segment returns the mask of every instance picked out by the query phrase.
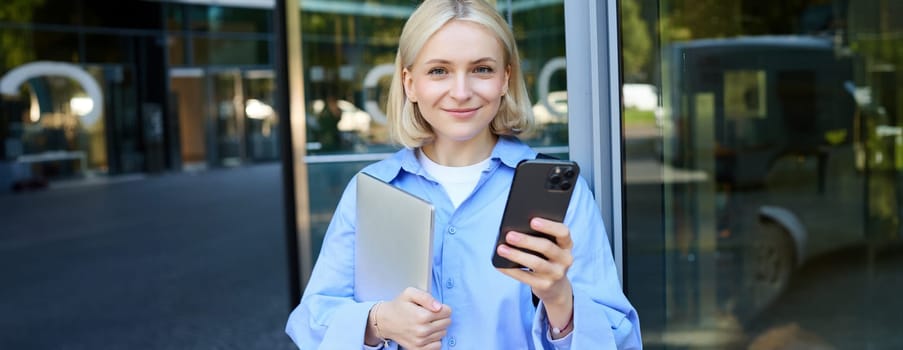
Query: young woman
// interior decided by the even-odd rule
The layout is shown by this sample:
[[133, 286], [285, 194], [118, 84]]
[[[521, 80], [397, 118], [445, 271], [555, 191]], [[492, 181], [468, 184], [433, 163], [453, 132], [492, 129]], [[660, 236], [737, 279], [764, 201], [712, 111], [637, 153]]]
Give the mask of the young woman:
[[[360, 303], [354, 299], [355, 181], [349, 183], [329, 227], [317, 262], [299, 306], [291, 313], [286, 331], [301, 349], [403, 348], [408, 349], [588, 349], [641, 348], [637, 313], [622, 293], [600, 212], [584, 180], [575, 187], [564, 223], [535, 218], [530, 225], [536, 230], [554, 236], [557, 243], [511, 231], [497, 253], [530, 269], [495, 269], [490, 262], [507, 195], [518, 161], [535, 158], [537, 153], [514, 137], [530, 127], [532, 117], [513, 34], [494, 8], [481, 0], [425, 0], [411, 16], [401, 34], [388, 107], [391, 135], [406, 147], [388, 159], [370, 165], [364, 171], [431, 202], [436, 207], [432, 294], [410, 287], [393, 300]], [[547, 260], [511, 248], [526, 248], [543, 254]], [[532, 295], [539, 297], [538, 306], [534, 306]]]

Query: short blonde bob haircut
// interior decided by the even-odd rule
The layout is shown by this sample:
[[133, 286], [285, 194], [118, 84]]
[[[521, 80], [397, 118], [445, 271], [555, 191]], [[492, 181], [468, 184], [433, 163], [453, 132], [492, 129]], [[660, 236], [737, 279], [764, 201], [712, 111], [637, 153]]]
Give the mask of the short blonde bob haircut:
[[520, 60], [513, 33], [506, 22], [493, 7], [482, 0], [425, 0], [413, 13], [406, 23], [401, 34], [395, 62], [395, 70], [389, 92], [387, 107], [388, 128], [390, 135], [395, 141], [408, 148], [418, 148], [433, 141], [434, 135], [432, 128], [423, 117], [418, 106], [410, 101], [405, 94], [402, 72], [405, 68], [410, 69], [419, 53], [431, 36], [452, 20], [467, 21], [479, 24], [495, 34], [505, 53], [504, 58], [509, 69], [508, 92], [503, 95], [499, 110], [490, 125], [490, 131], [496, 135], [516, 135], [529, 130], [533, 123], [533, 118], [531, 106], [520, 67]]

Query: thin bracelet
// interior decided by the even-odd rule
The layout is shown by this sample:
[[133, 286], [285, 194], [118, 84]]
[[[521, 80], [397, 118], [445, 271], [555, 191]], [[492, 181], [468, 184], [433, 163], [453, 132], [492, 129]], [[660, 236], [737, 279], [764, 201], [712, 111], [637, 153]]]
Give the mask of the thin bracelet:
[[560, 334], [568, 329], [573, 321], [573, 315], [574, 317], [573, 310], [567, 323], [563, 327], [559, 328], [554, 327], [551, 323], [550, 317], [549, 319], [547, 316], [547, 320], [551, 329], [552, 334], [556, 336], [560, 335]]
[[378, 325], [378, 312], [380, 305], [384, 302], [382, 301], [378, 301], [374, 307], [374, 315], [373, 324], [376, 329], [378, 338], [382, 339], [384, 346], [384, 347], [388, 348], [389, 346], [389, 340], [386, 338], [382, 336], [381, 331]]

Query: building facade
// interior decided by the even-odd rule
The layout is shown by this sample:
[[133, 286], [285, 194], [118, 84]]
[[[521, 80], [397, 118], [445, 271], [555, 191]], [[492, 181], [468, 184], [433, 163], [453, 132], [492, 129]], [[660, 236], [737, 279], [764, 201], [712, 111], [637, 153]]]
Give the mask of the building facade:
[[[497, 7], [515, 31], [538, 129], [523, 139], [542, 152], [577, 160], [593, 188], [605, 218], [626, 293], [638, 309], [646, 348], [741, 348], [763, 346], [779, 340], [829, 348], [900, 348], [903, 344], [893, 310], [900, 281], [903, 198], [903, 134], [900, 64], [903, 4], [882, 0], [704, 1], [654, 0], [495, 0]], [[286, 171], [289, 246], [296, 247], [297, 288], [303, 288], [334, 208], [348, 180], [364, 166], [397, 150], [387, 137], [384, 105], [401, 27], [418, 1], [318, 0], [269, 0], [97, 1], [7, 0], [0, 10], [0, 192], [28, 191], [58, 181], [222, 168], [281, 161]]]

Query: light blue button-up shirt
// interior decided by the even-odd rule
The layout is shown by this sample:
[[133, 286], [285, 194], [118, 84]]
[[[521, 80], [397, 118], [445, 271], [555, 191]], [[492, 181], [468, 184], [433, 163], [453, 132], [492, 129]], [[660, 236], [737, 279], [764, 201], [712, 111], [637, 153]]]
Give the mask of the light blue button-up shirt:
[[[623, 294], [600, 212], [585, 181], [581, 179], [575, 188], [564, 222], [569, 227], [573, 242], [574, 263], [568, 272], [574, 295], [573, 331], [566, 337], [552, 342], [543, 305], [534, 308], [530, 287], [497, 271], [491, 263], [501, 218], [517, 162], [536, 157], [536, 152], [515, 138], [501, 137], [492, 151], [490, 166], [483, 173], [471, 195], [456, 209], [441, 186], [422, 169], [413, 150], [405, 149], [362, 170], [433, 203], [435, 209], [432, 296], [452, 309], [451, 324], [443, 341], [443, 349], [561, 349], [587, 350], [641, 348], [639, 320], [635, 310]], [[356, 182], [352, 179], [342, 196], [326, 234], [320, 254], [300, 304], [290, 315], [285, 331], [301, 349], [362, 349], [369, 310], [375, 302], [359, 302], [353, 299], [354, 267]]]

